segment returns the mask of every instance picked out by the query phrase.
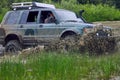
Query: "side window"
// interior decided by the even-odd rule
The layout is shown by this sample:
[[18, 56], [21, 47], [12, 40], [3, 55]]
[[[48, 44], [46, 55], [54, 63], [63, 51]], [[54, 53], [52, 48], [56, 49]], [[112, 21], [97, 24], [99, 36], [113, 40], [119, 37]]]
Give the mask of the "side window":
[[13, 11], [15, 12], [11, 12], [9, 13], [7, 18], [6, 19], [5, 24], [16, 24], [18, 21], [20, 15], [20, 11]]
[[54, 14], [50, 11], [41, 11], [40, 19], [40, 23], [55, 23], [55, 18]]
[[27, 18], [27, 16], [29, 12], [28, 11], [24, 11], [22, 14], [20, 21], [20, 24], [26, 24]]
[[32, 22], [37, 22], [38, 13], [40, 12], [37, 11], [30, 11], [27, 18], [27, 23], [32, 23], [30, 22], [34, 23]]

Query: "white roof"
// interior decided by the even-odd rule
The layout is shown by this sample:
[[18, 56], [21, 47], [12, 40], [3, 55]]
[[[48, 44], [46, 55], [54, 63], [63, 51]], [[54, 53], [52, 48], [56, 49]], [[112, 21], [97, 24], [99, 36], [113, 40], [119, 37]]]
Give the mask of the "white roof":
[[51, 8], [55, 9], [55, 6], [50, 4], [40, 3], [35, 2], [36, 6], [40, 7], [44, 7]]
[[37, 7], [46, 8], [50, 8], [55, 9], [55, 6], [51, 4], [42, 3], [34, 2], [22, 2], [20, 3], [14, 3], [12, 4], [12, 8], [16, 9], [17, 8], [32, 7]]

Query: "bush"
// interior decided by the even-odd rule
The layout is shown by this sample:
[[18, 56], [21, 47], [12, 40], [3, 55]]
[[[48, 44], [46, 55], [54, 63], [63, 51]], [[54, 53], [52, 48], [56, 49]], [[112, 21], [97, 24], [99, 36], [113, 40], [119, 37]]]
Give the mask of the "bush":
[[2, 8], [1, 10], [2, 12], [0, 14], [0, 22], [1, 22], [4, 16], [4, 15], [8, 10], [9, 9]]
[[64, 2], [66, 3], [57, 4], [57, 7], [65, 9], [71, 10], [77, 13], [77, 15], [80, 10], [85, 10], [85, 14], [84, 12], [83, 16], [88, 22], [99, 21], [111, 21], [120, 20], [120, 11], [113, 6], [104, 5], [100, 4], [99, 5], [87, 4], [84, 5], [80, 4], [74, 4], [76, 3], [71, 4], [73, 3], [69, 4], [69, 2]]
[[81, 9], [82, 7], [85, 11], [84, 15], [85, 19], [91, 22], [96, 21], [107, 21], [120, 20], [120, 11], [116, 9], [114, 8], [116, 7], [111, 7], [107, 5], [100, 5], [102, 4], [98, 5], [92, 5], [86, 4], [88, 5], [81, 5]]

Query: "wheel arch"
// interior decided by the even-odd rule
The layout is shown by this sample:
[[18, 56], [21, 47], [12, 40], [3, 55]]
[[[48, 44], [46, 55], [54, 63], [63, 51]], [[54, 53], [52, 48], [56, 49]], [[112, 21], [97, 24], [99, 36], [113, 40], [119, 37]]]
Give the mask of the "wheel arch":
[[78, 35], [78, 33], [74, 31], [70, 30], [66, 31], [65, 31], [61, 34], [60, 38], [64, 38], [69, 35]]
[[16, 34], [8, 34], [5, 38], [5, 46], [6, 44], [6, 43], [10, 41], [11, 40], [18, 40], [21, 44], [22, 40], [21, 36], [20, 36]]

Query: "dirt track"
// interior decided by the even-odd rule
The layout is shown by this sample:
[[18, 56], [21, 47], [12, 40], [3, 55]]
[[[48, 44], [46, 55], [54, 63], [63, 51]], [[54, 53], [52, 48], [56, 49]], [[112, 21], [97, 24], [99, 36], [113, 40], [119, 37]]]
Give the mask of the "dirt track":
[[120, 28], [120, 21], [101, 21], [99, 22], [93, 22], [96, 23], [101, 23], [106, 26], [114, 27], [115, 28]]

